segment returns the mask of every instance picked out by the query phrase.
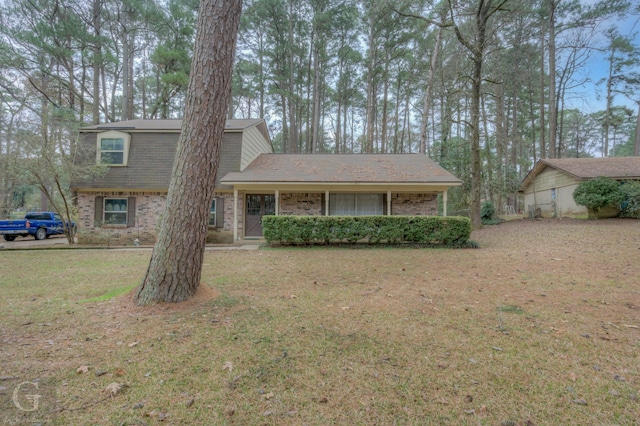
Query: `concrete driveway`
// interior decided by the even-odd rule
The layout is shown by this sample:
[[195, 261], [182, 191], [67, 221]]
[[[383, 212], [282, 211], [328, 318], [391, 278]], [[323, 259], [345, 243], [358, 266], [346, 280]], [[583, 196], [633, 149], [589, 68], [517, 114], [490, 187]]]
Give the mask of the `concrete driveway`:
[[22, 237], [18, 236], [14, 241], [10, 242], [6, 241], [0, 236], [0, 246], [4, 249], [32, 248], [37, 247], [47, 247], [59, 245], [68, 245], [68, 242], [65, 236], [59, 235], [55, 235], [48, 238], [44, 240], [36, 240], [32, 237]]
[[[36, 240], [32, 237], [17, 237], [13, 242], [7, 242], [0, 235], [0, 250], [17, 249], [43, 248], [61, 246], [69, 246], [66, 237], [60, 235], [56, 235], [44, 240]], [[256, 241], [253, 240], [234, 245], [210, 245], [206, 246], [206, 250], [254, 250], [258, 249], [263, 241]], [[153, 246], [146, 246], [136, 247], [128, 246], [126, 247], [110, 247], [110, 249], [125, 249], [130, 250], [151, 249]]]

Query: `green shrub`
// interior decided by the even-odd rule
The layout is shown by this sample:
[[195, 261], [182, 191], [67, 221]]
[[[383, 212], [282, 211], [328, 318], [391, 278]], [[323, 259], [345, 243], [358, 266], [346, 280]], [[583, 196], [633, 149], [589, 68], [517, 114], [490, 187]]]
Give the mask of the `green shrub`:
[[495, 208], [492, 202], [490, 201], [486, 201], [482, 204], [481, 209], [481, 218], [483, 222], [485, 221], [489, 221], [493, 219], [495, 214]]
[[469, 218], [459, 217], [412, 216], [360, 216], [356, 217], [346, 216], [265, 216], [262, 218], [263, 234], [267, 242], [286, 245], [297, 244], [325, 244], [366, 242], [372, 244], [391, 244], [403, 242], [444, 245], [462, 245], [467, 243], [471, 232], [471, 224]]
[[620, 189], [624, 195], [624, 199], [621, 205], [621, 217], [640, 218], [640, 181], [628, 181], [621, 184]]
[[619, 205], [624, 199], [624, 194], [620, 188], [619, 182], [614, 179], [606, 177], [598, 177], [580, 183], [574, 191], [573, 196], [574, 200], [577, 204], [582, 205], [592, 210], [596, 216], [598, 211], [605, 207]]

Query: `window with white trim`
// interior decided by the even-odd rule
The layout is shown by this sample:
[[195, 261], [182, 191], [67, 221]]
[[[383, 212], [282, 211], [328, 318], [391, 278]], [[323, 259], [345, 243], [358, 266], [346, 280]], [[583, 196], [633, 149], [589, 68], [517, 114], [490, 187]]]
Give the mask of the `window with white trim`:
[[384, 215], [384, 198], [383, 194], [373, 193], [331, 193], [329, 197], [329, 214], [335, 216], [357, 216], [380, 215]]
[[103, 132], [97, 135], [97, 164], [109, 166], [126, 166], [128, 161], [128, 155], [130, 140], [130, 135], [125, 133], [114, 131]]
[[128, 203], [128, 198], [104, 198], [104, 218], [103, 223], [106, 225], [127, 225]]

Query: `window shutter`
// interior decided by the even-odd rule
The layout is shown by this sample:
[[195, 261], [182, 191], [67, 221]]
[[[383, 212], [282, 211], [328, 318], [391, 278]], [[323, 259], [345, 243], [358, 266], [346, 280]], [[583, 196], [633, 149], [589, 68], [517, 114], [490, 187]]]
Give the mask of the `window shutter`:
[[326, 205], [325, 193], [322, 193], [321, 196], [321, 202], [320, 215], [325, 217], [326, 211], [325, 207]]
[[387, 194], [385, 193], [383, 193], [383, 215], [387, 215], [388, 214], [387, 209]]
[[220, 197], [216, 197], [216, 228], [220, 228], [220, 229], [224, 228], [224, 198]]
[[128, 197], [127, 202], [127, 227], [135, 227], [136, 198], [137, 197]]
[[102, 224], [103, 218], [103, 201], [104, 197], [100, 196], [96, 196], [98, 197], [95, 197], [94, 216], [94, 226], [99, 228]]

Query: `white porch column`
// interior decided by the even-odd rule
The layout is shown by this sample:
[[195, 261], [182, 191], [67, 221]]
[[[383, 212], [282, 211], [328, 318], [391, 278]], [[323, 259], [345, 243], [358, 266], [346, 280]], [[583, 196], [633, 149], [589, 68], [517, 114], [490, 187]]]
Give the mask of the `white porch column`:
[[447, 198], [448, 190], [444, 190], [442, 194], [443, 206], [443, 216], [447, 216]]
[[279, 204], [280, 194], [279, 190], [275, 190], [275, 216], [279, 216]]
[[233, 223], [233, 234], [234, 242], [239, 240], [238, 239], [238, 191], [235, 187], [234, 190], [234, 199], [233, 218], [234, 216]]
[[328, 190], [326, 190], [325, 193], [325, 216], [329, 216], [329, 197], [330, 195]]
[[390, 216], [391, 214], [391, 191], [387, 191], [387, 215]]

